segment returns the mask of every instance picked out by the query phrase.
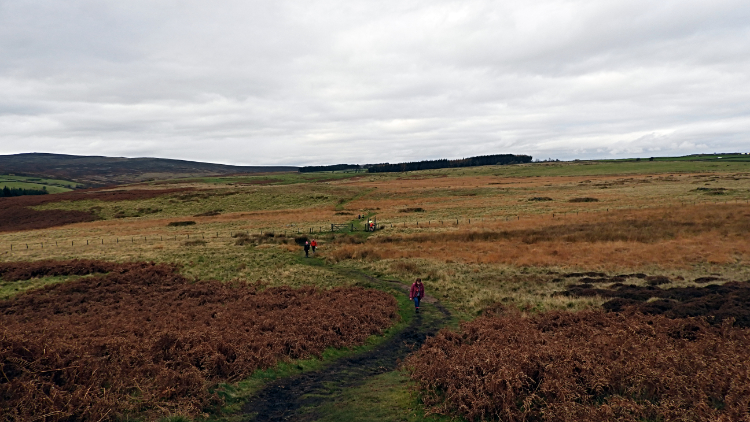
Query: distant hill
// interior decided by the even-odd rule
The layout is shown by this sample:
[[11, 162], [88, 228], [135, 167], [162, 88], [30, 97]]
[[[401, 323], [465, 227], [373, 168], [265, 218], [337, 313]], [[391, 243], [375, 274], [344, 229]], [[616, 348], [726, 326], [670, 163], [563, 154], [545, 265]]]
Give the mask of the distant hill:
[[83, 156], [43, 153], [26, 153], [10, 155], [0, 155], [0, 174], [12, 174], [64, 179], [81, 183], [89, 187], [141, 182], [151, 180], [165, 180], [184, 177], [196, 177], [245, 173], [256, 173], [298, 171], [298, 167], [286, 166], [236, 166], [169, 159], [153, 158], [132, 158], [93, 156]]

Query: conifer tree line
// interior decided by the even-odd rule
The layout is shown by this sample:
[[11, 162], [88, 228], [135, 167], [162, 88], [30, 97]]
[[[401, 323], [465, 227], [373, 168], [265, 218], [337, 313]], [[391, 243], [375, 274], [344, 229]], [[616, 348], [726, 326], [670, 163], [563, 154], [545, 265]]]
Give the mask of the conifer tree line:
[[27, 195], [41, 195], [48, 194], [48, 192], [44, 186], [40, 189], [11, 188], [5, 186], [0, 192], [0, 197], [11, 197]]
[[443, 159], [435, 160], [430, 160], [392, 164], [388, 163], [359, 165], [353, 164], [342, 164], [322, 166], [307, 166], [299, 168], [299, 172], [341, 171], [346, 170], [367, 169], [369, 173], [384, 172], [399, 172], [432, 169], [467, 167], [490, 165], [504, 165], [511, 164], [528, 163], [532, 161], [532, 157], [528, 155], [500, 154], [492, 155], [478, 156], [454, 160]]
[[335, 164], [337, 165], [315, 166], [308, 166], [302, 167], [298, 170], [302, 173], [307, 172], [335, 171], [340, 171], [347, 170], [360, 169], [362, 166], [355, 164]]
[[449, 168], [468, 167], [490, 165], [502, 165], [528, 163], [532, 161], [532, 157], [527, 155], [501, 154], [495, 155], [478, 156], [461, 159], [453, 160], [442, 159], [438, 160], [430, 160], [393, 164], [387, 163], [370, 165], [368, 169], [369, 173], [384, 172], [397, 172]]

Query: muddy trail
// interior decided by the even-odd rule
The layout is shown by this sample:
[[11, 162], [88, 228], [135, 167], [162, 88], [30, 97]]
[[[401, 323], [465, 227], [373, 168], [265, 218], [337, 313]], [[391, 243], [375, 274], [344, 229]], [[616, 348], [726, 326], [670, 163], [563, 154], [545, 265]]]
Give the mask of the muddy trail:
[[[257, 422], [276, 421], [313, 421], [319, 419], [314, 410], [324, 403], [332, 401], [345, 389], [363, 384], [374, 376], [395, 370], [401, 360], [414, 350], [422, 345], [428, 336], [433, 336], [451, 320], [451, 313], [433, 297], [426, 296], [423, 304], [424, 311], [416, 315], [406, 328], [370, 351], [337, 360], [320, 370], [273, 381], [246, 403], [242, 412], [245, 416], [240, 420]], [[372, 283], [386, 283], [408, 294], [408, 287], [396, 280], [382, 280], [363, 274], [359, 274]]]

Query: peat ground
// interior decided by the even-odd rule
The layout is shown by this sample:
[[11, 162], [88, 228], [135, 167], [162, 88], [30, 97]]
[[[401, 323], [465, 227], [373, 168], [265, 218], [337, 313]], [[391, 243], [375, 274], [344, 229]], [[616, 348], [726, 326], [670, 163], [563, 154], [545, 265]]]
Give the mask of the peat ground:
[[[422, 307], [422, 312], [416, 315], [405, 329], [371, 350], [357, 355], [340, 359], [320, 370], [274, 381], [270, 383], [246, 403], [242, 412], [245, 416], [240, 420], [259, 422], [284, 421], [296, 421], [305, 422], [319, 419], [316, 409], [327, 403], [336, 401], [344, 390], [361, 385], [378, 375], [396, 370], [400, 362], [410, 353], [422, 346], [428, 336], [433, 336], [451, 320], [451, 313], [434, 298], [427, 296]], [[360, 273], [371, 283], [380, 284], [386, 283], [406, 293], [409, 287], [395, 280], [381, 280]]]

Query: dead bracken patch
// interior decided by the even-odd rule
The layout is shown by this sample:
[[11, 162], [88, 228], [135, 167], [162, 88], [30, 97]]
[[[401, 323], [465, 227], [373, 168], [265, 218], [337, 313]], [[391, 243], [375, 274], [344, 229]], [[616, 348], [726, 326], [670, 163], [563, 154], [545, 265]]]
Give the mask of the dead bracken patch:
[[[24, 207], [12, 207], [4, 209], [0, 208], [0, 232], [8, 232], [26, 230], [35, 230], [77, 223], [95, 221], [99, 219], [97, 215], [91, 212], [67, 210], [36, 210]], [[14, 198], [0, 199], [0, 203], [8, 199], [16, 199]]]
[[[83, 222], [95, 221], [101, 219], [96, 214], [96, 207], [89, 211], [61, 210], [35, 210], [30, 207], [43, 205], [56, 202], [90, 200], [111, 201], [139, 200], [152, 198], [195, 189], [191, 188], [180, 188], [178, 189], [150, 190], [127, 190], [105, 191], [96, 189], [84, 190], [48, 195], [42, 195], [22, 196], [10, 198], [0, 198], [0, 232], [6, 232], [26, 230], [35, 230]], [[115, 218], [124, 218], [130, 215], [118, 214]]]
[[86, 275], [97, 273], [107, 273], [115, 270], [123, 265], [118, 263], [93, 260], [75, 260], [67, 261], [41, 260], [43, 261], [23, 262], [8, 262], [0, 263], [0, 277], [5, 281], [12, 281], [27, 280], [38, 277], [55, 276]]
[[213, 406], [221, 406], [222, 398], [208, 392], [219, 383], [242, 379], [257, 369], [270, 367], [282, 360], [317, 356], [327, 347], [340, 347], [360, 344], [369, 336], [380, 332], [397, 318], [397, 306], [394, 298], [386, 293], [358, 288], [317, 289], [312, 287], [296, 289], [286, 287], [266, 288], [259, 284], [227, 284], [216, 281], [193, 282], [177, 274], [173, 265], [146, 263], [118, 264], [83, 261], [55, 263], [48, 261], [23, 274], [22, 263], [3, 264], [4, 277], [14, 273], [16, 278], [40, 275], [110, 271], [107, 275], [89, 277], [32, 291], [0, 302], [0, 398], [0, 421], [69, 421], [78, 420], [107, 421], [120, 420], [123, 415], [142, 415], [151, 420], [172, 413], [196, 415]]
[[746, 420], [750, 393], [745, 379], [750, 369], [750, 331], [725, 325], [713, 326], [699, 319], [670, 319], [660, 316], [583, 311], [578, 313], [554, 312], [525, 317], [518, 313], [507, 313], [463, 323], [460, 332], [444, 329], [404, 362], [429, 412], [457, 414], [472, 420], [535, 421], [566, 421], [720, 420], [727, 421]]
[[423, 208], [419, 207], [409, 207], [398, 210], [401, 213], [406, 213], [421, 212], [425, 212], [425, 210]]

